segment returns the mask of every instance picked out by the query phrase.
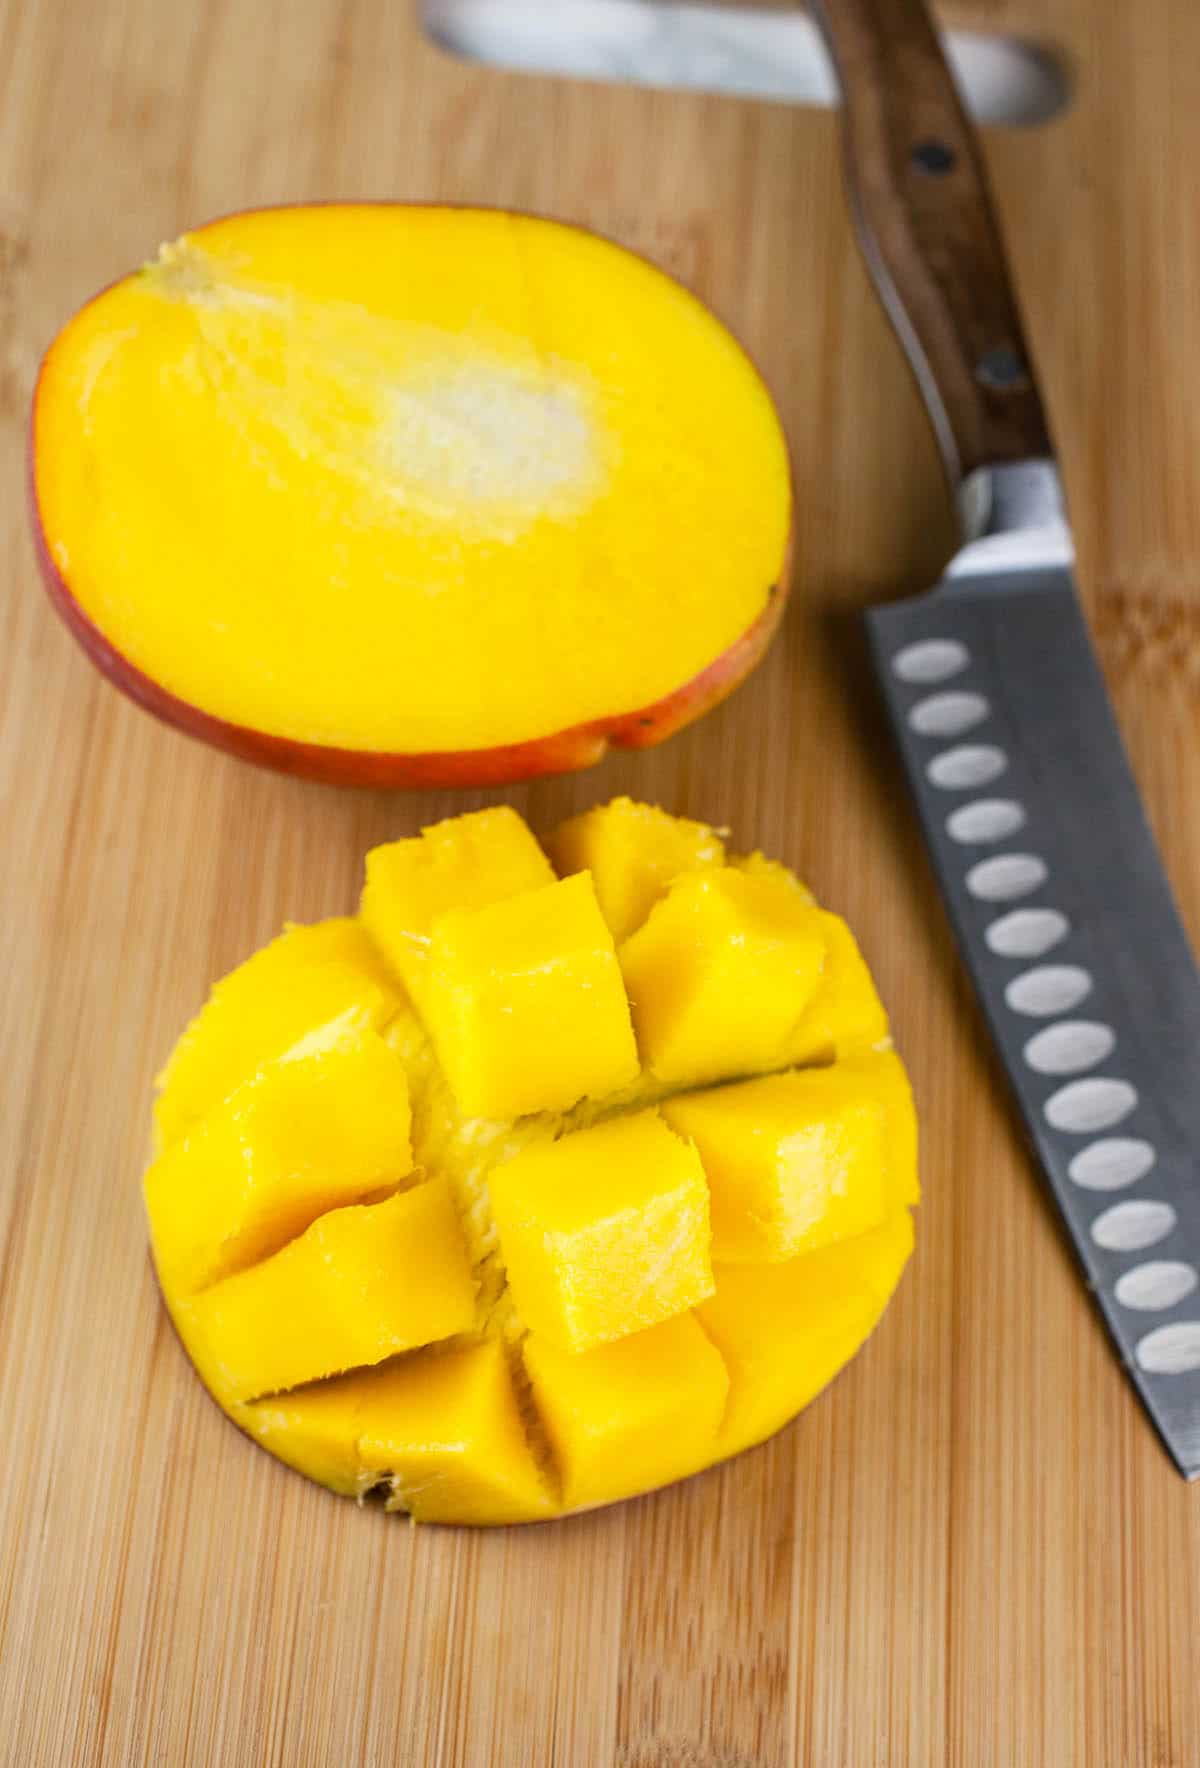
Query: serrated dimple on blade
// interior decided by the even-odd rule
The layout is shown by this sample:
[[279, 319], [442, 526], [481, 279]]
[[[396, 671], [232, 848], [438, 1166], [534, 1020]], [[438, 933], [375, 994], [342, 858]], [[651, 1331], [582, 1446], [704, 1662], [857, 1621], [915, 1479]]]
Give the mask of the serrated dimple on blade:
[[1200, 979], [1138, 796], [1069, 574], [1049, 569], [971, 578], [867, 615], [873, 655], [943, 897], [1028, 1132], [1127, 1372], [1181, 1472], [1200, 1477]]

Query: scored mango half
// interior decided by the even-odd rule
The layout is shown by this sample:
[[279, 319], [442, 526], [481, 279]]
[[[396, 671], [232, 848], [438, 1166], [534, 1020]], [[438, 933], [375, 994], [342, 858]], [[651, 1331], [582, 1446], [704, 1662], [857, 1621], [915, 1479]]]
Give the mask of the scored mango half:
[[852, 1357], [880, 1318], [912, 1249], [918, 1142], [911, 1092], [868, 969], [845, 923], [819, 906], [788, 869], [759, 855], [729, 856], [717, 831], [622, 798], [569, 821], [541, 844], [511, 808], [466, 814], [370, 853], [359, 916], [289, 929], [218, 984], [159, 1077], [156, 1156], [143, 1180], [156, 1270], [180, 1337], [212, 1395], [245, 1431], [289, 1465], [345, 1495], [383, 1494], [389, 1507], [429, 1521], [492, 1525], [538, 1520], [624, 1498], [688, 1475], [761, 1440], [794, 1416]]

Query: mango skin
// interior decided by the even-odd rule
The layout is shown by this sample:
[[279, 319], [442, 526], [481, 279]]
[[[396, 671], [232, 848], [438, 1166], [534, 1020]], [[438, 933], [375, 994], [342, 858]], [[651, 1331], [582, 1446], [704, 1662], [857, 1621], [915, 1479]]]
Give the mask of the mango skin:
[[[184, 1345], [215, 1400], [248, 1435], [290, 1466], [346, 1497], [377, 1491], [415, 1520], [486, 1527], [538, 1521], [616, 1501], [693, 1474], [768, 1437], [808, 1404], [854, 1355], [879, 1320], [913, 1249], [911, 1206], [918, 1200], [916, 1120], [904, 1067], [887, 1042], [887, 1020], [851, 934], [776, 863], [753, 856], [725, 868], [790, 894], [806, 925], [825, 930], [825, 963], [792, 1034], [821, 1040], [821, 1066], [672, 1094], [647, 1073], [609, 1098], [499, 1123], [463, 1117], [419, 1015], [359, 921], [294, 930], [240, 970], [236, 1004], [251, 1051], [269, 1047], [287, 1017], [269, 1000], [255, 1013], [255, 977], [270, 993], [293, 977], [300, 998], [352, 1003], [331, 1027], [317, 1027], [293, 1050], [267, 1059], [250, 1089], [330, 1049], [369, 1076], [395, 1062], [395, 1101], [366, 1087], [357, 1124], [365, 1157], [392, 1135], [399, 1166], [377, 1193], [317, 1215], [315, 1223], [226, 1276], [168, 1260], [160, 1269], [167, 1303]], [[763, 1087], [774, 1101], [761, 1127], [786, 1137], [790, 1073], [807, 1100], [792, 1155], [817, 1163], [805, 1184], [851, 1185], [802, 1242], [749, 1238], [749, 1263], [728, 1263], [709, 1229], [707, 1193], [717, 1178], [703, 1123], [717, 1109], [724, 1209], [738, 1202], [738, 1113], [730, 1130], [721, 1097], [751, 1098]], [[212, 1072], [204, 1037], [224, 1041], [220, 1011], [194, 1020], [185, 1064], [168, 1064], [158, 1120], [187, 1126], [164, 1150], [176, 1187], [189, 1143], [206, 1151], [230, 1104], [224, 1100], [196, 1124], [183, 1107]], [[406, 1252], [415, 1281], [391, 1302], [376, 1278], [372, 1238], [354, 1226], [436, 1198], [444, 1252], [418, 1237]], [[821, 1100], [861, 1100], [883, 1124], [886, 1153], [856, 1177], [835, 1133], [833, 1166], [821, 1177]], [[350, 1330], [323, 1343], [310, 1277], [331, 1247], [337, 1258], [320, 1306], [342, 1309]], [[364, 1298], [374, 1283], [379, 1327], [344, 1313], [360, 1257]], [[478, 898], [479, 879], [469, 865], [443, 889], [445, 910]], [[541, 1272], [521, 1279], [516, 1234], [530, 1234]], [[518, 866], [503, 889], [540, 891], [540, 865]], [[147, 1193], [153, 1227], [164, 1246], [164, 1187], [157, 1179]], [[256, 1331], [253, 1293], [266, 1295], [274, 1317]], [[573, 1314], [556, 1314], [555, 1284], [565, 1282]], [[626, 1270], [629, 1293], [605, 1287], [604, 1273]], [[745, 1199], [752, 1211], [762, 1204], [761, 1166]], [[341, 1353], [379, 1363], [336, 1373]], [[341, 1217], [360, 1252], [338, 1252]], [[314, 1300], [289, 1302], [291, 1282]], [[722, 871], [702, 854], [700, 870]]]

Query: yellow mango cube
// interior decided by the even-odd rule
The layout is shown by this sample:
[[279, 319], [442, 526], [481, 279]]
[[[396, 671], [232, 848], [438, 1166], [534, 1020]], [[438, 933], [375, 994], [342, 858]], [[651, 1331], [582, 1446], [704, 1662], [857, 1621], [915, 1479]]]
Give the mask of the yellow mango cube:
[[431, 936], [436, 919], [447, 911], [477, 909], [553, 882], [554, 870], [524, 820], [507, 805], [450, 818], [424, 830], [421, 835], [377, 847], [368, 853], [360, 913], [365, 927], [419, 1005], [423, 1005]]
[[814, 906], [817, 901], [812, 891], [783, 863], [769, 858], [759, 850], [746, 854], [731, 856], [729, 863], [731, 867], [747, 874], [773, 883], [789, 890], [807, 905]]
[[643, 925], [621, 948], [620, 958], [642, 1059], [661, 1082], [680, 1086], [728, 1078], [779, 1064], [780, 1050], [818, 987], [826, 955], [821, 915], [789, 887], [767, 878], [729, 868], [719, 871], [691, 873], [677, 879]]
[[820, 925], [825, 944], [825, 963], [821, 980], [797, 1024], [792, 1029], [781, 1054], [783, 1063], [797, 1065], [828, 1063], [856, 1053], [867, 1052], [879, 1046], [888, 1037], [888, 1019], [870, 973], [849, 927], [839, 916], [819, 910]]
[[875, 1326], [897, 1285], [913, 1246], [912, 1218], [903, 1207], [867, 1233], [778, 1265], [715, 1267], [716, 1294], [697, 1308], [697, 1316], [722, 1358], [730, 1376], [729, 1400], [719, 1434], [719, 1454], [732, 1455], [771, 1435], [805, 1406], [855, 1354]]
[[393, 1491], [392, 1505], [423, 1521], [485, 1525], [527, 1521], [553, 1514], [557, 1506], [527, 1442], [503, 1344], [492, 1338], [476, 1345], [409, 1357], [370, 1378], [360, 1378], [362, 1402], [358, 1418], [358, 1456], [364, 1477], [390, 1480]]
[[867, 1230], [881, 1222], [889, 1203], [886, 1182], [890, 1129], [887, 1096], [872, 1066], [865, 1063], [786, 1072], [664, 1101], [661, 1110], [669, 1125], [696, 1145], [710, 1186], [714, 1261], [725, 1263], [781, 1262]]
[[546, 841], [546, 847], [560, 875], [591, 871], [600, 908], [617, 944], [623, 941], [641, 925], [674, 878], [687, 871], [723, 865], [724, 844], [708, 825], [668, 814], [660, 808], [621, 797], [564, 822]]
[[655, 1110], [647, 1110], [568, 1135], [550, 1145], [528, 1149], [491, 1173], [490, 1199], [508, 1279], [519, 1315], [531, 1331], [563, 1351], [578, 1353], [680, 1314], [712, 1291], [708, 1189], [696, 1150], [673, 1134]]
[[368, 1025], [382, 1026], [398, 1006], [397, 994], [370, 939], [356, 920], [340, 917], [309, 926], [293, 926], [216, 984], [206, 1005], [187, 1027], [158, 1078], [155, 1122], [160, 1147], [166, 1147], [268, 1062], [282, 1055], [313, 1028], [353, 1011]]
[[152, 1164], [144, 1178], [144, 1193], [159, 1276], [169, 1289], [185, 1295], [257, 1261], [303, 1230], [323, 1211], [384, 1193], [411, 1171], [410, 1109], [405, 1065], [377, 1032], [354, 1024], [353, 1015], [308, 1038], [244, 1083]]
[[461, 1110], [470, 1117], [509, 1118], [536, 1111], [566, 1109], [585, 1096], [608, 1093], [636, 1079], [638, 1060], [627, 1000], [612, 938], [600, 913], [590, 878], [586, 873], [479, 908], [443, 914], [434, 926], [427, 979], [426, 1016], [437, 1054]]
[[694, 1472], [712, 1461], [730, 1383], [722, 1358], [690, 1312], [615, 1342], [574, 1356], [532, 1333], [524, 1344], [524, 1358], [537, 1409], [555, 1454], [566, 1509], [580, 1508], [645, 1491]]
[[265, 1398], [241, 1407], [239, 1418], [250, 1435], [271, 1453], [335, 1491], [350, 1496], [359, 1496], [374, 1480], [363, 1471], [358, 1452], [359, 1419], [362, 1411], [364, 1386], [388, 1372], [384, 1369], [356, 1372]]
[[185, 1306], [188, 1336], [222, 1393], [233, 1401], [253, 1399], [384, 1359], [468, 1330], [474, 1322], [475, 1291], [457, 1215], [445, 1179], [432, 1179], [377, 1204], [342, 1207], [320, 1217], [297, 1238], [267, 1260], [211, 1286]]

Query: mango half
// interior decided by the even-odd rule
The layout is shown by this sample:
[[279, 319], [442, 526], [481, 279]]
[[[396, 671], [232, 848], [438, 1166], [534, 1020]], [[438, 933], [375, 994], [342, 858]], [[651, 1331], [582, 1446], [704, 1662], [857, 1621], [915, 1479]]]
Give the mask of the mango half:
[[55, 605], [94, 663], [136, 701], [166, 721], [244, 757], [318, 779], [381, 786], [496, 783], [587, 766], [612, 743], [639, 748], [662, 740], [731, 691], [765, 651], [788, 592], [791, 494], [787, 446], [769, 393], [736, 341], [691, 293], [636, 255], [579, 228], [508, 212], [414, 205], [336, 203], [247, 211], [193, 230], [94, 298], [57, 335], [40, 370], [32, 418], [32, 481], [44, 572]]
[[502, 807], [461, 816], [371, 852], [358, 916], [288, 930], [217, 985], [162, 1070], [155, 1112], [158, 1152], [143, 1181], [153, 1254], [166, 1304], [201, 1378], [228, 1415], [271, 1453], [335, 1491], [360, 1498], [372, 1490], [417, 1520], [484, 1525], [532, 1521], [614, 1501], [689, 1475], [774, 1433], [834, 1377], [877, 1324], [912, 1249], [918, 1142], [911, 1093], [872, 980], [850, 932], [783, 867], [757, 855], [729, 857], [716, 831], [622, 799], [572, 820], [541, 845], [514, 810]]

